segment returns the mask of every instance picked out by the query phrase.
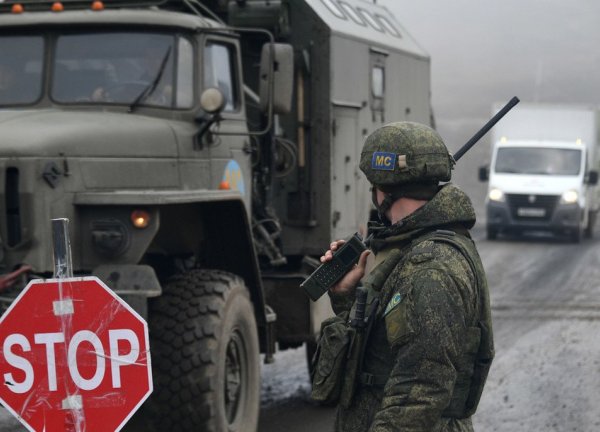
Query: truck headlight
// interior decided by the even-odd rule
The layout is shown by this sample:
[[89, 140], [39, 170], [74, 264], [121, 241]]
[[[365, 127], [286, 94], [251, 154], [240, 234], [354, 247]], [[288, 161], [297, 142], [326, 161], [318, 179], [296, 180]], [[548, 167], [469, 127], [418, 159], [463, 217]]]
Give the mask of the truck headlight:
[[577, 202], [579, 197], [577, 191], [575, 190], [568, 190], [563, 193], [561, 197], [560, 203], [563, 204], [573, 204]]
[[92, 237], [92, 243], [97, 252], [102, 255], [113, 257], [121, 255], [129, 247], [130, 241], [130, 235], [129, 231], [123, 222], [114, 218], [106, 218], [92, 221], [91, 233]]
[[488, 196], [491, 201], [494, 201], [501, 202], [505, 201], [505, 197], [504, 192], [497, 188], [491, 188], [489, 192]]

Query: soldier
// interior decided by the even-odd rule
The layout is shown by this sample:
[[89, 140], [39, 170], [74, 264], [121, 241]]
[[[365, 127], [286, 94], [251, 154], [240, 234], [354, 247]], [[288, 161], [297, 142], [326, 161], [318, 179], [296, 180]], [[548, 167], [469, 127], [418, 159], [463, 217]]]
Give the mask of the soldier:
[[[132, 97], [139, 96], [146, 86], [150, 86], [160, 73], [160, 78], [153, 90], [149, 92], [142, 102], [147, 105], [166, 107], [171, 106], [173, 93], [172, 78], [172, 62], [168, 61], [172, 57], [170, 47], [154, 43], [146, 45], [141, 52], [141, 56], [133, 63], [139, 70], [140, 74], [136, 80], [119, 82], [114, 65], [107, 61], [105, 73], [108, 84], [95, 88], [90, 99], [95, 102], [133, 102]], [[163, 62], [165, 62], [164, 70], [161, 71]]]
[[[473, 431], [471, 415], [475, 412], [493, 356], [492, 329], [487, 284], [482, 264], [468, 230], [475, 224], [475, 212], [467, 195], [451, 183], [439, 184], [449, 181], [454, 162], [440, 136], [428, 126], [410, 122], [400, 122], [386, 125], [372, 133], [365, 142], [361, 156], [360, 167], [372, 185], [373, 202], [383, 223], [369, 225], [372, 236], [370, 247], [375, 256], [373, 270], [364, 278], [368, 251], [363, 252], [357, 265], [329, 291], [331, 303], [339, 319], [334, 322], [347, 327], [354, 314], [354, 293], [360, 280], [368, 292], [368, 326], [355, 341], [361, 348], [351, 347], [346, 364], [326, 362], [326, 369], [341, 368], [341, 392], [336, 421], [336, 431], [404, 432], [449, 431]], [[321, 259], [327, 262], [344, 241], [335, 241]], [[313, 386], [313, 394], [320, 389]], [[354, 339], [358, 331], [350, 334]]]

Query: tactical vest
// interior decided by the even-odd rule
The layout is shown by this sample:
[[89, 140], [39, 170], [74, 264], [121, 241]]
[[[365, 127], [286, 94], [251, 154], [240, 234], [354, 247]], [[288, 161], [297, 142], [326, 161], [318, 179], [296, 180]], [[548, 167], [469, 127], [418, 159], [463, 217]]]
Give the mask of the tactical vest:
[[[411, 244], [405, 257], [410, 257], [412, 251], [420, 244], [427, 241], [447, 244], [457, 249], [467, 261], [475, 278], [479, 302], [474, 321], [467, 330], [467, 345], [462, 359], [459, 360], [457, 376], [450, 403], [443, 413], [443, 417], [456, 418], [466, 418], [474, 414], [481, 396], [494, 354], [490, 303], [486, 280], [482, 277], [484, 270], [473, 242], [469, 237], [445, 230], [438, 230], [416, 238]], [[400, 260], [398, 250], [392, 250], [376, 261], [381, 262], [365, 280], [365, 284], [369, 290], [369, 300], [371, 301], [379, 295], [386, 281]], [[362, 372], [358, 374], [358, 382], [364, 385], [383, 387], [387, 381], [389, 375], [374, 375]], [[405, 259], [401, 270], [400, 279], [404, 273], [408, 279], [413, 270], [413, 266]], [[384, 307], [388, 304], [394, 294], [394, 290], [390, 290], [384, 298], [379, 299]], [[360, 358], [356, 359], [362, 364], [364, 353], [361, 353]]]
[[350, 406], [361, 370], [365, 344], [378, 308], [379, 293], [371, 288], [376, 285], [382, 286], [387, 278], [401, 258], [401, 252], [395, 248], [389, 255], [385, 262], [377, 266], [365, 279], [365, 284], [368, 289], [368, 294], [366, 302], [368, 320], [365, 325], [359, 327], [352, 324], [356, 314], [356, 302], [353, 306], [351, 312], [347, 311], [323, 321], [317, 348], [312, 360], [311, 375], [312, 386], [311, 399], [324, 404], [339, 404], [343, 407]]

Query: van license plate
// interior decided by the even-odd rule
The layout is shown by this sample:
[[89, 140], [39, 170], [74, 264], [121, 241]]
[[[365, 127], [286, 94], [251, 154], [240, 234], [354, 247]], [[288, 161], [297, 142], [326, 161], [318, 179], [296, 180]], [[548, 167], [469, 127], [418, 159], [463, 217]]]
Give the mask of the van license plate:
[[528, 207], [524, 208], [518, 208], [517, 211], [518, 216], [525, 217], [544, 217], [546, 214], [546, 210], [543, 208], [531, 208]]

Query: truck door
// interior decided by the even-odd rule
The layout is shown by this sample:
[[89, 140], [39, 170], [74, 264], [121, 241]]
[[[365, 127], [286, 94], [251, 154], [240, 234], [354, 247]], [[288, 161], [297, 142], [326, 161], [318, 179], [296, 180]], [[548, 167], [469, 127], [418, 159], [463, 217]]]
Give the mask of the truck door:
[[334, 102], [333, 113], [332, 180], [332, 238], [345, 238], [357, 230], [365, 228], [368, 217], [370, 199], [368, 185], [358, 166], [362, 144], [362, 139], [359, 126], [359, 113], [361, 108], [360, 104]]
[[[248, 144], [246, 118], [242, 99], [241, 68], [239, 61], [239, 45], [238, 40], [212, 35], [197, 39], [196, 47], [186, 38], [179, 38], [178, 61], [178, 81], [194, 81], [194, 76], [198, 76], [194, 90], [188, 92], [190, 98], [197, 98], [192, 103], [197, 104], [201, 93], [208, 88], [218, 88], [224, 95], [226, 102], [219, 122], [213, 125], [209, 133], [199, 137], [198, 133], [200, 122], [184, 122], [178, 123], [177, 131], [180, 143], [179, 154], [179, 167], [183, 186], [189, 190], [206, 189], [217, 189], [222, 182], [226, 181], [232, 189], [240, 191], [249, 210], [250, 196], [248, 189], [251, 179], [250, 157], [247, 150]], [[182, 67], [188, 63], [193, 62], [194, 57], [198, 59], [196, 66], [200, 73], [194, 74], [193, 69]]]

